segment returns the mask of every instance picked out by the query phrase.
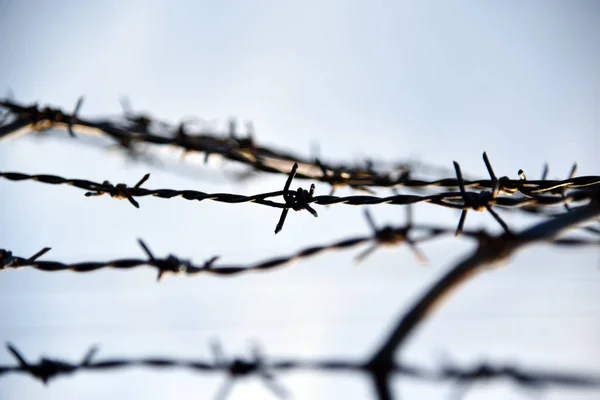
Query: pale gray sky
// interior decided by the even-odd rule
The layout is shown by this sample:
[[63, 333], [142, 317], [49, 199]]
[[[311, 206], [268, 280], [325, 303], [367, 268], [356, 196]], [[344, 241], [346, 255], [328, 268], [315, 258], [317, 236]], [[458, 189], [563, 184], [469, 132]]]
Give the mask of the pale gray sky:
[[[580, 175], [598, 175], [600, 7], [596, 1], [432, 1], [406, 2], [308, 1], [297, 3], [268, 1], [174, 2], [159, 1], [51, 2], [0, 1], [0, 92], [11, 88], [18, 101], [47, 103], [71, 109], [80, 95], [86, 95], [82, 116], [117, 115], [120, 95], [128, 95], [135, 107], [172, 122], [192, 115], [224, 124], [230, 116], [253, 121], [259, 142], [308, 155], [314, 142], [319, 143], [321, 154], [334, 160], [356, 160], [365, 156], [393, 160], [412, 158], [450, 168], [456, 159], [467, 173], [485, 176], [481, 153], [487, 150], [497, 174], [515, 177], [519, 168], [536, 177], [547, 160], [552, 178], [565, 178], [575, 160]], [[99, 357], [160, 355], [209, 358], [208, 340], [219, 337], [228, 355], [245, 355], [249, 339], [260, 341], [268, 355], [308, 357], [366, 357], [413, 299], [472, 245], [464, 240], [448, 238], [421, 246], [431, 261], [427, 268], [420, 267], [406, 248], [377, 252], [357, 268], [352, 259], [361, 249], [323, 256], [274, 272], [231, 279], [167, 277], [157, 286], [153, 270], [104, 271], [83, 275], [22, 270], [3, 272], [0, 277], [0, 340], [12, 342], [32, 360], [43, 354], [77, 361], [91, 344], [100, 344]], [[54, 248], [45, 258], [71, 262], [142, 256], [135, 239], [142, 236], [158, 256], [173, 253], [200, 262], [217, 253], [224, 262], [255, 261], [368, 231], [360, 209], [347, 206], [320, 208], [318, 220], [306, 213], [291, 213], [282, 234], [272, 235], [279, 212], [252, 204], [237, 205], [142, 198], [140, 210], [106, 197], [90, 199], [74, 188], [0, 181], [0, 247], [26, 257], [45, 245]], [[514, 257], [508, 266], [470, 283], [415, 333], [402, 352], [401, 359], [434, 366], [446, 357], [466, 365], [484, 360], [531, 366], [582, 369], [600, 373], [600, 282], [597, 250], [570, 250], [539, 246]], [[285, 177], [268, 175], [246, 184], [185, 178], [146, 165], [128, 163], [113, 154], [65, 140], [40, 140], [24, 137], [0, 143], [0, 170], [52, 174], [101, 181], [133, 183], [149, 171], [152, 175], [146, 186], [249, 194], [282, 188]], [[224, 377], [141, 370], [112, 373], [84, 373], [51, 382], [48, 388], [26, 376], [7, 376], [0, 381], [0, 398], [91, 399], [110, 396], [157, 399], [175, 395], [182, 399], [212, 398]], [[297, 399], [370, 398], [371, 389], [365, 377], [328, 374], [289, 373], [279, 378]], [[401, 378], [395, 390], [406, 398], [443, 398], [451, 392], [452, 385], [426, 385]], [[505, 382], [478, 385], [466, 399], [527, 398], [529, 393]], [[416, 220], [454, 226], [459, 214], [430, 205], [415, 207]], [[272, 398], [259, 382], [252, 379], [236, 384], [230, 399]], [[392, 205], [370, 208], [379, 224], [403, 222], [404, 209]], [[543, 393], [546, 399], [593, 399], [597, 392], [551, 390]], [[466, 225], [498, 227], [489, 215], [470, 213]], [[513, 226], [528, 225], [536, 220], [507, 212], [504, 217]], [[6, 352], [0, 351], [0, 365], [15, 362]], [[217, 160], [210, 162], [209, 171], [220, 168]], [[176, 161], [179, 153], [166, 151]]]

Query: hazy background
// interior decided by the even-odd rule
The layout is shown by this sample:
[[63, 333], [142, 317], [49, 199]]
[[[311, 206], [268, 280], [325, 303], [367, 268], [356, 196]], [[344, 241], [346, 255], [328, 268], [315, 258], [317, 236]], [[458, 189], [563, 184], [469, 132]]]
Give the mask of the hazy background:
[[[305, 1], [301, 3], [266, 1], [175, 2], [157, 1], [49, 2], [0, 0], [0, 93], [12, 90], [17, 101], [44, 103], [71, 109], [79, 96], [86, 95], [82, 116], [120, 115], [119, 97], [127, 94], [136, 109], [175, 123], [184, 117], [198, 116], [223, 129], [229, 116], [254, 122], [258, 142], [310, 156], [317, 143], [325, 160], [357, 161], [367, 156], [399, 161], [411, 158], [450, 169], [454, 159], [471, 175], [486, 176], [480, 153], [487, 151], [497, 174], [515, 178], [520, 167], [531, 177], [539, 177], [544, 162], [550, 162], [550, 178], [566, 178], [573, 162], [578, 161], [578, 175], [599, 175], [600, 3], [593, 1], [433, 1], [405, 2]], [[438, 276], [473, 246], [464, 239], [447, 238], [421, 246], [431, 263], [423, 269], [405, 247], [377, 252], [357, 267], [352, 260], [361, 249], [322, 256], [276, 271], [227, 279], [208, 276], [189, 278], [167, 276], [157, 285], [154, 270], [102, 271], [83, 275], [22, 270], [0, 273], [0, 341], [13, 343], [32, 362], [42, 355], [78, 361], [92, 343], [100, 345], [99, 357], [174, 356], [208, 359], [210, 338], [219, 338], [228, 356], [247, 356], [249, 340], [259, 341], [268, 356], [367, 358], [403, 311]], [[158, 257], [171, 253], [200, 262], [217, 253], [223, 262], [251, 262], [368, 232], [361, 209], [348, 206], [318, 207], [318, 220], [305, 212], [291, 213], [281, 234], [273, 235], [280, 211], [256, 205], [139, 198], [140, 209], [106, 196], [90, 199], [75, 188], [1, 180], [0, 185], [0, 246], [26, 258], [46, 245], [53, 249], [44, 259], [72, 262], [144, 256], [135, 239], [142, 236]], [[600, 285], [597, 250], [556, 249], [543, 244], [515, 256], [508, 266], [472, 281], [417, 330], [403, 349], [401, 359], [434, 367], [447, 360], [470, 366], [482, 361], [600, 373]], [[227, 180], [216, 157], [205, 167], [198, 162], [196, 179], [126, 160], [118, 153], [68, 140], [66, 132], [50, 132], [47, 140], [28, 136], [0, 143], [0, 170], [135, 184], [147, 171], [152, 174], [145, 187], [251, 194], [283, 188], [284, 175], [265, 175], [242, 184]], [[22, 374], [0, 378], [0, 399], [161, 398], [200, 399], [213, 397], [225, 377], [172, 370], [129, 369], [106, 373], [82, 373], [53, 380], [48, 387]], [[296, 399], [371, 398], [370, 381], [362, 375], [287, 373], [279, 377]], [[405, 398], [447, 398], [454, 385], [432, 385], [399, 378], [394, 389]], [[466, 399], [526, 398], [531, 394], [505, 381], [476, 385]], [[415, 207], [415, 220], [454, 227], [459, 213], [427, 204]], [[238, 381], [229, 399], [274, 398], [257, 379]], [[396, 206], [370, 207], [379, 224], [404, 222], [404, 208]], [[542, 393], [546, 399], [594, 399], [599, 392], [550, 390]], [[468, 213], [467, 227], [498, 227], [489, 214]], [[512, 227], [526, 226], [537, 220], [514, 213], [502, 213]], [[175, 164], [181, 152], [166, 149], [162, 152]], [[2, 349], [0, 364], [15, 364], [14, 359]], [[310, 181], [296, 181], [291, 187], [309, 187]], [[327, 186], [317, 185], [317, 193], [329, 193]]]

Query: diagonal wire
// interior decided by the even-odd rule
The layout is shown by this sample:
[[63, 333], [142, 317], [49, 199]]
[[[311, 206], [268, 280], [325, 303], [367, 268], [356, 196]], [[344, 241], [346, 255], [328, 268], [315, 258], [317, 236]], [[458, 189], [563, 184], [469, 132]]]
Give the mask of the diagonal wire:
[[483, 266], [506, 261], [512, 254], [524, 247], [538, 242], [552, 240], [565, 231], [585, 222], [592, 221], [600, 216], [600, 195], [595, 200], [586, 205], [563, 214], [559, 217], [542, 222], [515, 235], [505, 233], [495, 236], [482, 233], [480, 236], [479, 245], [475, 252], [451, 268], [424, 293], [407, 312], [403, 313], [392, 331], [370, 358], [368, 365], [374, 370], [372, 380], [376, 389], [380, 394], [379, 399], [391, 399], [391, 394], [389, 378], [390, 370], [395, 354], [419, 325], [431, 312], [438, 305], [463, 283], [474, 277], [477, 273], [483, 270]]
[[[209, 154], [218, 154], [229, 160], [246, 165], [257, 171], [272, 173], [288, 174], [294, 163], [299, 163], [296, 178], [314, 180], [329, 184], [333, 187], [348, 186], [366, 191], [370, 187], [394, 187], [401, 186], [417, 189], [433, 187], [458, 188], [458, 180], [454, 178], [427, 181], [410, 178], [410, 165], [401, 165], [388, 172], [375, 172], [368, 162], [366, 167], [347, 165], [333, 165], [318, 159], [311, 160], [288, 152], [260, 146], [253, 140], [251, 134], [244, 138], [238, 138], [235, 134], [223, 137], [217, 134], [190, 134], [184, 132], [181, 126], [168, 130], [162, 135], [152, 134], [149, 129], [152, 121], [146, 116], [141, 115], [135, 116], [128, 110], [126, 114], [127, 124], [122, 124], [104, 119], [93, 121], [79, 117], [77, 113], [81, 107], [82, 99], [80, 97], [72, 114], [57, 108], [35, 105], [27, 106], [8, 100], [0, 101], [0, 106], [15, 116], [15, 121], [6, 125], [0, 125], [0, 140], [9, 138], [16, 133], [26, 129], [30, 131], [46, 131], [52, 128], [61, 129], [72, 132], [105, 136], [112, 139], [125, 149], [130, 150], [134, 144], [142, 142], [162, 146], [175, 146], [186, 152], [194, 151]], [[553, 181], [547, 180], [531, 181], [520, 179], [514, 181], [504, 176], [498, 179], [500, 184], [499, 191], [505, 193], [518, 191], [534, 195], [573, 187], [575, 183], [574, 178], [563, 181]], [[479, 189], [494, 189], [494, 182], [490, 180], [464, 180], [464, 188]], [[599, 183], [600, 177], [594, 177], [585, 183], [579, 180], [579, 185], [591, 185]]]

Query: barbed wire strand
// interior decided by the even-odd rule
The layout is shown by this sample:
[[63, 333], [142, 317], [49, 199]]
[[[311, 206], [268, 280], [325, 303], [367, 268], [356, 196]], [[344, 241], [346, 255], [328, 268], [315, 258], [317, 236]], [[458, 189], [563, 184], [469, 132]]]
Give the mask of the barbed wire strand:
[[[142, 367], [156, 369], [182, 368], [197, 373], [225, 373], [227, 379], [217, 392], [216, 399], [225, 399], [230, 392], [236, 380], [247, 377], [259, 377], [267, 388], [280, 398], [290, 398], [290, 391], [277, 381], [274, 374], [304, 370], [336, 372], [355, 372], [371, 374], [378, 374], [371, 365], [363, 362], [341, 359], [304, 360], [296, 359], [278, 359], [273, 357], [273, 361], [268, 361], [258, 346], [253, 346], [250, 357], [238, 357], [228, 360], [224, 357], [219, 342], [212, 341], [213, 360], [197, 360], [157, 357], [135, 358], [117, 358], [97, 360], [98, 346], [92, 346], [86, 353], [81, 362], [75, 363], [53, 358], [43, 357], [36, 363], [28, 362], [13, 344], [7, 343], [7, 349], [16, 360], [18, 365], [0, 365], [0, 376], [12, 373], [26, 374], [46, 384], [57, 377], [71, 375], [81, 371], [100, 372]], [[551, 386], [596, 389], [600, 388], [600, 376], [582, 373], [543, 370], [529, 368], [525, 369], [512, 365], [496, 365], [488, 362], [468, 367], [447, 364], [438, 369], [427, 369], [412, 365], [392, 363], [388, 372], [393, 375], [434, 382], [449, 381], [461, 384], [498, 379], [508, 379], [520, 386], [535, 389]]]
[[[218, 154], [231, 161], [244, 164], [258, 171], [288, 175], [294, 163], [298, 164], [297, 178], [318, 181], [337, 187], [349, 186], [357, 189], [370, 191], [369, 187], [385, 187], [392, 188], [400, 186], [416, 189], [431, 187], [458, 188], [459, 180], [454, 178], [429, 181], [415, 179], [411, 179], [411, 164], [402, 164], [395, 167], [390, 171], [377, 173], [372, 166], [373, 162], [369, 161], [365, 167], [329, 164], [317, 158], [310, 160], [291, 153], [259, 146], [255, 142], [251, 134], [244, 138], [237, 137], [234, 124], [230, 124], [229, 137], [203, 133], [195, 135], [187, 133], [183, 123], [176, 128], [167, 129], [169, 137], [151, 133], [149, 129], [153, 122], [148, 116], [126, 114], [126, 124], [105, 120], [93, 121], [80, 118], [77, 114], [81, 108], [83, 101], [81, 97], [77, 102], [74, 113], [68, 113], [58, 108], [48, 107], [41, 108], [37, 103], [30, 106], [21, 105], [9, 100], [0, 101], [0, 106], [6, 109], [15, 120], [5, 125], [0, 124], [0, 141], [27, 131], [46, 131], [52, 128], [65, 130], [71, 134], [75, 135], [74, 131], [110, 137], [126, 150], [131, 150], [134, 144], [141, 142], [157, 145], [176, 146], [186, 152], [204, 152], [207, 158], [210, 154]], [[530, 182], [525, 179], [513, 180], [503, 175], [499, 180], [499, 192], [527, 191], [530, 195], [539, 194], [546, 191], [558, 191], [573, 184], [572, 179], [561, 181], [545, 181], [545, 179]], [[483, 189], [494, 189], [494, 180], [482, 180], [464, 181], [464, 188]], [[589, 184], [596, 184], [600, 178], [595, 177]], [[169, 124], [159, 123], [163, 128]]]
[[[454, 162], [460, 192], [445, 192], [427, 195], [417, 195], [397, 194], [392, 196], [382, 197], [367, 195], [357, 195], [341, 197], [329, 195], [314, 196], [315, 186], [311, 185], [310, 191], [299, 187], [296, 191], [288, 189], [297, 173], [298, 164], [293, 165], [283, 190], [247, 196], [238, 194], [220, 193], [208, 193], [192, 190], [157, 189], [153, 190], [140, 187], [151, 175], [147, 174], [134, 186], [130, 187], [123, 183], [114, 185], [108, 181], [101, 183], [80, 179], [71, 179], [53, 175], [32, 175], [15, 172], [0, 172], [0, 178], [15, 181], [27, 180], [56, 185], [66, 184], [81, 189], [87, 190], [85, 197], [93, 197], [107, 194], [116, 199], [127, 199], [134, 207], [139, 208], [139, 204], [133, 197], [152, 196], [167, 199], [179, 197], [189, 200], [201, 201], [206, 200], [235, 204], [251, 202], [266, 206], [283, 209], [274, 233], [281, 231], [289, 209], [297, 211], [307, 210], [315, 217], [319, 216], [310, 204], [326, 205], [341, 204], [358, 206], [363, 205], [410, 205], [424, 202], [446, 207], [463, 210], [456, 233], [458, 236], [464, 225], [467, 210], [482, 211], [486, 210], [497, 220], [504, 230], [508, 232], [508, 226], [493, 209], [495, 205], [505, 208], [520, 209], [530, 213], [540, 213], [543, 207], [590, 200], [595, 196], [600, 185], [600, 177], [572, 177], [567, 181], [551, 183], [544, 181], [534, 189], [529, 186], [522, 196], [516, 197], [499, 196], [501, 184], [495, 175], [485, 152], [483, 158], [490, 173], [494, 187], [492, 191], [467, 192], [458, 163]], [[275, 202], [267, 199], [282, 196], [286, 203]], [[567, 192], [566, 187], [577, 189]], [[552, 190], [558, 189], [558, 193], [553, 194]]]
[[[103, 269], [118, 269], [125, 270], [140, 267], [149, 266], [158, 269], [157, 280], [159, 282], [165, 273], [191, 276], [207, 274], [225, 277], [254, 272], [262, 272], [285, 267], [297, 261], [318, 255], [326, 252], [344, 250], [371, 243], [369, 247], [354, 258], [357, 263], [361, 262], [378, 247], [391, 247], [406, 243], [420, 264], [425, 264], [427, 259], [424, 253], [417, 248], [417, 244], [454, 234], [454, 230], [437, 226], [413, 225], [410, 207], [407, 207], [407, 223], [401, 227], [388, 225], [378, 229], [366, 208], [365, 217], [373, 235], [346, 238], [327, 244], [307, 247], [289, 255], [280, 256], [244, 265], [216, 264], [221, 256], [213, 256], [201, 264], [195, 264], [190, 261], [171, 254], [164, 258], [156, 257], [145, 242], [138, 238], [138, 242], [148, 258], [132, 258], [103, 261], [89, 261], [69, 264], [56, 261], [37, 260], [51, 248], [46, 247], [32, 257], [26, 258], [14, 256], [11, 251], [0, 249], [0, 270], [31, 268], [47, 272], [71, 271], [81, 273], [91, 272]], [[551, 245], [574, 247], [600, 247], [600, 240], [573, 237], [571, 238], [559, 238], [548, 241]], [[478, 242], [490, 236], [483, 230], [464, 230], [461, 236], [472, 239]]]
[[[156, 124], [149, 116], [131, 115], [131, 112], [126, 112], [126, 124], [120, 124], [116, 121], [102, 120], [95, 122], [83, 119], [77, 116], [83, 100], [79, 98], [75, 113], [68, 113], [58, 108], [48, 107], [39, 107], [37, 103], [29, 106], [21, 105], [9, 100], [0, 101], [0, 106], [6, 109], [9, 115], [14, 117], [15, 121], [4, 126], [0, 125], [0, 140], [34, 131], [40, 132], [52, 129], [63, 129], [70, 133], [74, 132], [105, 136], [114, 140], [124, 149], [131, 150], [136, 143], [142, 142], [157, 145], [175, 146], [183, 150], [184, 154], [191, 152], [204, 152], [206, 162], [210, 154], [217, 154], [229, 160], [244, 164], [258, 171], [276, 173], [286, 173], [294, 162], [299, 162], [303, 169], [313, 170], [313, 178], [321, 174], [322, 181], [337, 186], [349, 185], [345, 181], [348, 177], [375, 176], [369, 163], [369, 170], [359, 167], [335, 166], [316, 160], [304, 160], [297, 155], [281, 151], [258, 146], [255, 142], [251, 132], [245, 137], [238, 137], [235, 121], [230, 122], [229, 137], [224, 137], [214, 134], [189, 134], [183, 123], [175, 128], [163, 123]], [[170, 137], [161, 136], [150, 132], [151, 125], [160, 125]], [[409, 168], [406, 164], [395, 168], [405, 175]], [[312, 177], [304, 171], [298, 175], [303, 179]], [[349, 184], [351, 186], [362, 186]]]

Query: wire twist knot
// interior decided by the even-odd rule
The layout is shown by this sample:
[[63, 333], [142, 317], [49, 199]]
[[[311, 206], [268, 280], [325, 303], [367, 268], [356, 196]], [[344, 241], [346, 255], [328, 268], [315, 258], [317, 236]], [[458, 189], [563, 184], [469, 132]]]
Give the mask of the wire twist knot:
[[462, 232], [468, 210], [472, 209], [479, 212], [487, 210], [503, 228], [508, 235], [513, 235], [508, 226], [496, 212], [492, 208], [500, 191], [500, 182], [495, 174], [487, 156], [485, 151], [482, 156], [490, 176], [493, 187], [492, 191], [485, 190], [480, 192], [466, 192], [460, 166], [455, 160], [454, 165], [457, 177], [459, 187], [464, 203], [464, 205], [456, 232], [457, 237]]
[[314, 217], [318, 217], [318, 213], [310, 205], [313, 200], [315, 185], [311, 183], [310, 190], [306, 190], [300, 187], [295, 191], [290, 191], [289, 188], [298, 168], [298, 163], [294, 163], [291, 171], [285, 184], [283, 192], [283, 196], [285, 203], [285, 207], [282, 211], [280, 218], [275, 230], [275, 234], [281, 231], [282, 228], [290, 208], [296, 211], [306, 210], [310, 212]]
[[163, 275], [167, 272], [177, 274], [193, 273], [212, 268], [213, 264], [219, 259], [219, 256], [214, 256], [204, 263], [205, 264], [201, 267], [194, 266], [190, 260], [182, 259], [171, 254], [167, 258], [163, 259], [155, 258], [152, 252], [142, 239], [138, 239], [138, 242], [148, 257], [148, 264], [157, 268], [158, 269], [157, 282], [161, 280]]
[[252, 347], [252, 360], [236, 358], [229, 362], [225, 358], [219, 342], [214, 341], [211, 345], [217, 366], [222, 368], [228, 372], [228, 378], [224, 383], [217, 394], [216, 398], [220, 400], [225, 399], [229, 393], [235, 379], [252, 375], [257, 375], [262, 379], [265, 386], [269, 389], [278, 397], [283, 399], [289, 397], [289, 391], [277, 382], [272, 372], [269, 371], [261, 351], [256, 343]]

